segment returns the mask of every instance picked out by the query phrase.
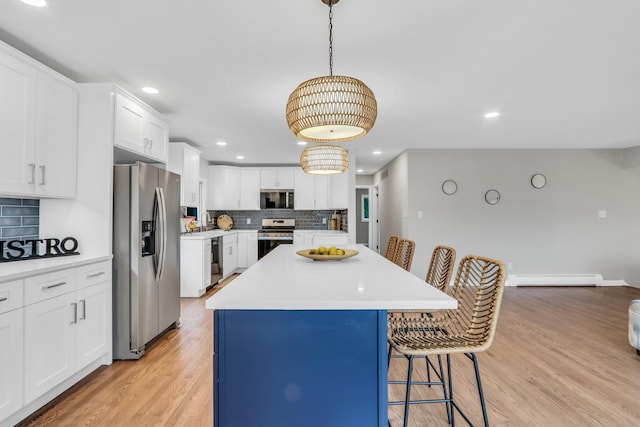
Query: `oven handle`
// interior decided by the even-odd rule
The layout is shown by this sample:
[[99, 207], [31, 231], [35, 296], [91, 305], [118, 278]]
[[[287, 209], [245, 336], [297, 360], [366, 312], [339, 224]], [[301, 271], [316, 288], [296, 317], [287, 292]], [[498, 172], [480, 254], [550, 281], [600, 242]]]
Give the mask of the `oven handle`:
[[258, 240], [263, 240], [284, 241], [291, 241], [295, 238], [291, 237], [258, 237]]

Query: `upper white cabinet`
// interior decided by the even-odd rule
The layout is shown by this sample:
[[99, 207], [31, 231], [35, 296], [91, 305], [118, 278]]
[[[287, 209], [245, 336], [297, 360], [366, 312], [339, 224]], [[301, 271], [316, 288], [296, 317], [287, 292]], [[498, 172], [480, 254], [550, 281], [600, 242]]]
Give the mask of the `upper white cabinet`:
[[145, 106], [139, 101], [131, 97], [118, 93], [116, 97], [116, 105], [114, 139], [114, 146], [139, 154], [162, 163], [167, 163], [168, 157], [168, 145], [169, 127], [167, 122], [155, 112]]
[[348, 180], [348, 175], [344, 174], [332, 175], [319, 175], [307, 174], [301, 169], [295, 171], [295, 208], [298, 210], [313, 210], [344, 209], [348, 208], [349, 193]]
[[260, 189], [294, 189], [294, 172], [296, 168], [264, 168], [260, 170]]
[[76, 191], [78, 117], [78, 92], [76, 84], [9, 47], [0, 43], [0, 133], [0, 153], [0, 194], [14, 196], [74, 198]]
[[212, 210], [259, 210], [260, 175], [258, 169], [214, 165], [209, 167], [208, 193], [207, 202], [207, 209]]
[[169, 143], [169, 156], [168, 169], [171, 171], [181, 175], [181, 206], [199, 207], [200, 203], [199, 191], [200, 161], [200, 151], [185, 143], [175, 142]]

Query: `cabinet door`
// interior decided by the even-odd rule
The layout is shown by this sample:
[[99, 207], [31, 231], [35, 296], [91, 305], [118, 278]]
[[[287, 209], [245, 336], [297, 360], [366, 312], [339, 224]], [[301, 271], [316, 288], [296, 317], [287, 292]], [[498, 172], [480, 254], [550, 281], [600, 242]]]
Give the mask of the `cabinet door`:
[[315, 209], [315, 180], [313, 175], [304, 173], [301, 168], [295, 172], [294, 203], [295, 210], [311, 210]]
[[238, 233], [238, 264], [237, 262], [238, 268], [247, 268], [248, 266], [247, 254], [248, 248], [248, 233]]
[[0, 51], [0, 153], [0, 194], [30, 194], [34, 192], [35, 178], [35, 121], [36, 75], [35, 70], [16, 59]]
[[223, 246], [223, 276], [227, 277], [231, 274], [237, 269], [238, 265], [238, 241], [234, 241], [229, 243], [225, 243]]
[[257, 232], [253, 232], [251, 233], [247, 233], [247, 255], [246, 253], [247, 259], [247, 268], [249, 267], [258, 261], [258, 249], [257, 236]]
[[240, 170], [240, 209], [245, 210], [260, 210], [260, 183], [261, 179], [260, 170], [256, 169], [243, 169]]
[[212, 253], [212, 247], [211, 240], [207, 239], [203, 245], [203, 266], [202, 270], [203, 272], [203, 276], [202, 281], [203, 285], [202, 289], [206, 289], [207, 287], [211, 286], [211, 275]]
[[123, 148], [139, 153], [144, 153], [145, 149], [144, 132], [145, 111], [139, 104], [118, 94], [116, 100], [115, 128], [114, 135], [114, 145]]
[[108, 281], [79, 290], [76, 294], [77, 308], [76, 341], [76, 346], [75, 369], [78, 370], [83, 368], [107, 352], [111, 343], [108, 334], [109, 329], [107, 323], [111, 318], [111, 307], [109, 304], [109, 294], [108, 290], [111, 284]]
[[330, 209], [348, 209], [349, 194], [348, 175], [347, 173], [329, 176], [330, 196]]
[[279, 188], [277, 183], [278, 181], [278, 177], [277, 170], [273, 168], [266, 169], [262, 169], [260, 172], [260, 185], [261, 189], [274, 189]]
[[19, 409], [23, 406], [23, 366], [23, 309], [21, 308], [0, 315], [0, 421]]
[[315, 205], [315, 209], [330, 209], [329, 200], [329, 177], [324, 175], [315, 175], [314, 178], [314, 189]]
[[53, 387], [66, 379], [74, 373], [75, 335], [76, 314], [75, 309], [75, 293], [72, 292], [31, 305], [24, 308], [24, 351], [25, 404], [29, 403]]
[[168, 150], [169, 128], [168, 123], [148, 111], [143, 110], [143, 114], [145, 117], [143, 129], [143, 146], [147, 155], [163, 163], [166, 163], [168, 159]]
[[294, 175], [297, 168], [284, 168], [277, 170], [277, 180], [279, 189], [293, 189], [295, 181]]
[[37, 80], [36, 139], [36, 180], [35, 193], [39, 195], [74, 198], [76, 191], [78, 116], [78, 93], [77, 89], [44, 74], [39, 74]]

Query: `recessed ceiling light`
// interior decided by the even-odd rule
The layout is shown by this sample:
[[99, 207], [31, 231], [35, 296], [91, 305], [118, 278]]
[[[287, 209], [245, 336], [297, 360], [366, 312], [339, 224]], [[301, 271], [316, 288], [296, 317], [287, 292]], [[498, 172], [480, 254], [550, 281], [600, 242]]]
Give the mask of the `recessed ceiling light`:
[[380, 155], [383, 153], [379, 150], [375, 150], [377, 151], [373, 151], [372, 154], [376, 155]]
[[42, 7], [46, 6], [46, 0], [21, 0], [25, 3], [32, 6], [38, 7]]
[[159, 92], [159, 90], [153, 87], [145, 86], [147, 87], [142, 87], [142, 90], [147, 93], [152, 94], [158, 94]]
[[357, 169], [356, 172], [358, 173], [362, 173], [365, 171], [362, 169]]
[[223, 141], [220, 141], [216, 142], [216, 145], [221, 146], [226, 146], [227, 144], [227, 143]]
[[245, 159], [245, 156], [241, 155], [238, 155], [237, 154], [236, 159], [241, 160]]
[[489, 112], [484, 114], [484, 117], [487, 118], [493, 118], [497, 117], [501, 115], [501, 113], [499, 112], [493, 111], [495, 112]]
[[297, 144], [301, 146], [303, 146], [307, 145], [307, 142], [303, 141], [298, 141]]

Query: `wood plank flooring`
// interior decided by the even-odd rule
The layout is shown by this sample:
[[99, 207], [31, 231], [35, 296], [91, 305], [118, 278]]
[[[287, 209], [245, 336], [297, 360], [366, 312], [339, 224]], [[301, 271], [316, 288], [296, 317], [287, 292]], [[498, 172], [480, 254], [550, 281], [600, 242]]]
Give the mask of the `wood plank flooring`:
[[[619, 426], [640, 426], [640, 358], [628, 343], [627, 334], [628, 305], [631, 299], [640, 299], [640, 289], [621, 287], [535, 288], [506, 288], [495, 341], [488, 351], [478, 355], [491, 425], [497, 426]], [[22, 422], [21, 426], [213, 426], [212, 381], [212, 313], [204, 308], [204, 301], [215, 289], [200, 299], [182, 299], [181, 328], [169, 332], [154, 344], [139, 361], [116, 361], [111, 366], [101, 368], [58, 399], [36, 418]], [[463, 356], [453, 356], [454, 386], [457, 399], [473, 421], [480, 426], [481, 418], [471, 363]], [[411, 426], [447, 426], [443, 404], [417, 405], [411, 408]], [[391, 377], [401, 378], [405, 375], [406, 363], [400, 359], [393, 359]], [[394, 427], [402, 424], [402, 406], [390, 407], [389, 416]], [[393, 399], [403, 399], [404, 386], [392, 386], [389, 393]], [[437, 387], [413, 393], [428, 396], [441, 392]], [[424, 366], [418, 363], [420, 375], [424, 374]], [[456, 422], [465, 425], [459, 416]]]

